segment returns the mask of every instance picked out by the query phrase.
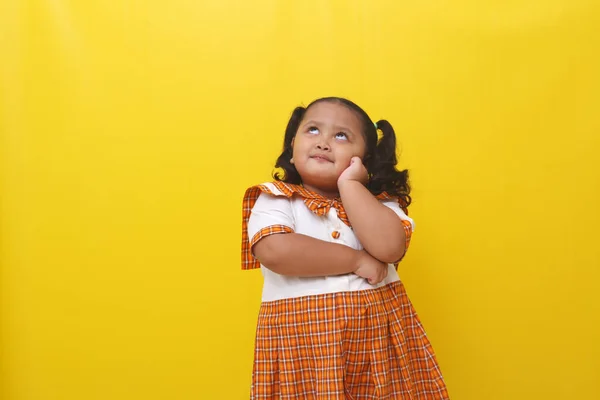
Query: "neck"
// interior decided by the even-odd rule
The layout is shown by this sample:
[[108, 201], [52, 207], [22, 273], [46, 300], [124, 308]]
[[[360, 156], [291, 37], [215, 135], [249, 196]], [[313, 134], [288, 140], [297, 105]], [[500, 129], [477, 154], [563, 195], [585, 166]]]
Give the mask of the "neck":
[[308, 190], [318, 194], [326, 198], [333, 199], [338, 198], [339, 196], [339, 192], [337, 191], [323, 190], [325, 189], [318, 188], [311, 185], [303, 184], [303, 187]]

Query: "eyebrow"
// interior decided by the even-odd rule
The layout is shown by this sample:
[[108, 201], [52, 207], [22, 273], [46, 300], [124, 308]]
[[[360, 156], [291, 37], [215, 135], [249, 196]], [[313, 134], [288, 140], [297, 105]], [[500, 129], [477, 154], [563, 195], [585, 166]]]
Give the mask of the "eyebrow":
[[[349, 133], [352, 135], [355, 135], [355, 133], [350, 129], [346, 127], [337, 125], [334, 125], [334, 127], [337, 131], [338, 130]], [[310, 120], [302, 124], [303, 127], [309, 125], [322, 125], [322, 123], [314, 120]]]

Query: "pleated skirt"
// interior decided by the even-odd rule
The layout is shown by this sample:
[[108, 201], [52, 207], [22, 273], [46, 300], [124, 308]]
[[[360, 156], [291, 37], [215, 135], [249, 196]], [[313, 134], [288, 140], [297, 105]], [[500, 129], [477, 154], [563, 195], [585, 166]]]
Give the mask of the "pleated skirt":
[[308, 296], [261, 303], [259, 314], [255, 345], [255, 352], [251, 393], [251, 399], [307, 399], [311, 400], [332, 399], [449, 399], [448, 393], [432, 347], [402, 284], [398, 281], [376, 289]]

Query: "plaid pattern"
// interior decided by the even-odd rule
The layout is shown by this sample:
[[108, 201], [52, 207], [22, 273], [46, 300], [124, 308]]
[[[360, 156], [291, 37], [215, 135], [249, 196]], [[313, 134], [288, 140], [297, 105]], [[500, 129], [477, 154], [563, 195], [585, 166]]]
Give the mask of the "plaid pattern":
[[283, 225], [275, 225], [267, 227], [262, 229], [254, 235], [250, 242], [251, 249], [257, 242], [266, 237], [275, 234], [289, 233], [293, 233], [293, 231], [290, 227]]
[[404, 253], [400, 259], [395, 263], [394, 264], [397, 270], [397, 268], [399, 263], [404, 257], [407, 251], [411, 241], [413, 228], [412, 229], [412, 224], [410, 221], [406, 220], [401, 220], [405, 233], [405, 249]]
[[269, 189], [269, 188], [263, 185], [248, 188], [243, 198], [242, 217], [242, 248], [241, 252], [242, 260], [242, 269], [245, 270], [260, 268], [260, 262], [252, 255], [252, 246], [253, 244], [250, 240], [248, 232], [248, 222], [253, 208], [258, 198], [262, 192], [273, 194]]
[[377, 289], [326, 294], [287, 299], [262, 303], [259, 314], [255, 347], [255, 356], [251, 394], [251, 399], [302, 399], [311, 400], [334, 399], [405, 399], [424, 400], [449, 398], [434, 352], [401, 282], [395, 282]]
[[[278, 181], [272, 183], [284, 196], [290, 198], [295, 194], [302, 197], [307, 207], [317, 215], [325, 217], [332, 207], [336, 209], [338, 216], [347, 226], [351, 226], [348, 218], [340, 199], [330, 199], [308, 190], [301, 186]], [[250, 217], [251, 211], [261, 193], [274, 194], [266, 185], [259, 185], [249, 188], [246, 192], [243, 199], [242, 216], [242, 269], [245, 270], [260, 268], [260, 263], [252, 256], [252, 247], [258, 240], [250, 240], [247, 230], [248, 221]], [[403, 221], [403, 225], [406, 232], [406, 248], [407, 250], [412, 232], [412, 225], [407, 221]], [[393, 198], [388, 194], [384, 192], [375, 197], [380, 200], [389, 200]], [[401, 199], [398, 199], [399, 204], [403, 211], [408, 215], [407, 208]], [[282, 231], [272, 233], [285, 233]]]

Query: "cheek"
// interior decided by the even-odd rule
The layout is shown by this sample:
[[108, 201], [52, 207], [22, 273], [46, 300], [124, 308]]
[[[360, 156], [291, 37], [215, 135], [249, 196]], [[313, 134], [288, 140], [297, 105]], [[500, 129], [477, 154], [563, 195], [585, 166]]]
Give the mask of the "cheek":
[[293, 152], [294, 155], [298, 155], [298, 156], [307, 154], [309, 151], [310, 147], [310, 143], [307, 142], [309, 141], [303, 140], [296, 140], [292, 146]]
[[356, 155], [352, 152], [344, 152], [341, 154], [336, 155], [336, 168], [339, 172], [343, 172], [350, 164], [352, 157]]
[[349, 163], [352, 158], [357, 156], [363, 159], [365, 154], [365, 149], [360, 146], [349, 146], [341, 149], [335, 159]]
[[357, 145], [355, 149], [356, 153], [356, 155], [360, 157], [363, 160], [367, 153], [366, 145], [364, 142], [359, 145]]

